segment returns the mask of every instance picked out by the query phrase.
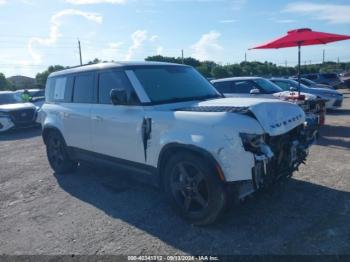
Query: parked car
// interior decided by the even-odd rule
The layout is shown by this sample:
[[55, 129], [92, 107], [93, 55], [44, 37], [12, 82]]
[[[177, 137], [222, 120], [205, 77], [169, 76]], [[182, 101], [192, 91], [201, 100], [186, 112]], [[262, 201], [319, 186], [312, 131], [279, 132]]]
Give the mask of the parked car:
[[[45, 98], [45, 90], [43, 89], [27, 89], [28, 92], [31, 98], [31, 101], [29, 101], [39, 108], [44, 104]], [[24, 90], [23, 88], [23, 90], [19, 90], [15, 91], [16, 95], [20, 100], [21, 98], [22, 93], [23, 95]]]
[[299, 106], [278, 100], [255, 98], [224, 98], [203, 76], [190, 66], [152, 62], [140, 63], [109, 63], [73, 68], [50, 74], [46, 87], [46, 102], [42, 108], [43, 139], [46, 145], [49, 163], [54, 171], [59, 174], [73, 172], [82, 160], [125, 167], [156, 178], [166, 195], [182, 216], [194, 224], [201, 225], [211, 223], [221, 214], [230, 199], [243, 198], [283, 177], [289, 177], [307, 157], [309, 144], [304, 128], [305, 114]]
[[0, 91], [0, 133], [7, 131], [11, 129], [20, 128], [30, 127], [36, 125], [36, 110], [37, 110], [36, 106], [31, 103], [22, 103], [15, 94], [14, 92], [8, 91]]
[[[342, 106], [343, 100], [343, 94], [335, 90], [324, 88], [310, 88], [302, 84], [300, 84], [300, 91], [306, 93], [312, 94], [326, 101], [326, 108], [329, 109], [334, 109], [339, 108]], [[284, 90], [288, 90], [292, 89], [297, 90], [299, 87], [298, 82], [291, 79], [277, 78], [272, 78], [270, 80]]]
[[315, 73], [311, 74], [305, 74], [301, 75], [302, 78], [306, 78], [311, 80], [319, 84], [329, 85], [333, 87], [335, 89], [342, 88], [344, 87], [344, 83], [340, 80], [339, 76], [335, 73]]
[[[306, 78], [301, 78], [300, 81], [301, 83], [310, 88], [324, 88], [335, 89], [332, 86], [323, 84], [319, 84], [313, 81]], [[291, 79], [298, 82], [298, 78], [296, 77], [292, 77]]]
[[317, 131], [320, 125], [324, 124], [325, 115], [323, 101], [321, 101], [314, 95], [306, 93], [301, 93], [301, 100], [296, 92], [289, 91], [285, 90], [285, 91], [270, 81], [260, 77], [234, 77], [230, 78], [220, 79], [212, 81], [213, 84], [216, 89], [227, 97], [249, 97], [256, 96], [273, 99], [278, 99], [288, 101], [297, 104], [305, 111], [309, 128], [310, 136], [313, 136]]

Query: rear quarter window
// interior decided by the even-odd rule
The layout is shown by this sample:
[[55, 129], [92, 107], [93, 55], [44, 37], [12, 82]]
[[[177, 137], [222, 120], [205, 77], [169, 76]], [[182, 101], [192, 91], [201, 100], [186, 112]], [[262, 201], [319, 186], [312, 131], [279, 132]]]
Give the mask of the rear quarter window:
[[45, 91], [45, 101], [48, 102], [71, 102], [73, 78], [72, 77], [62, 76], [63, 77], [59, 77], [49, 78], [47, 81]]
[[93, 95], [94, 77], [92, 73], [90, 73], [86, 74], [76, 75], [74, 80], [73, 95], [73, 102], [76, 103], [91, 103], [93, 99]]

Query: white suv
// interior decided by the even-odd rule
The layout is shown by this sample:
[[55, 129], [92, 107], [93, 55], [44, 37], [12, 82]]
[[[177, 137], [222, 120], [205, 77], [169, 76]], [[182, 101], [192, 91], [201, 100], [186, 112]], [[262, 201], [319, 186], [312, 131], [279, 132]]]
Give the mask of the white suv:
[[73, 171], [81, 161], [90, 161], [130, 167], [141, 172], [156, 176], [160, 185], [179, 212], [193, 224], [211, 224], [223, 211], [229, 200], [242, 198], [282, 177], [289, 177], [306, 158], [310, 143], [305, 136], [304, 127], [305, 116], [303, 110], [294, 104], [277, 100], [254, 98], [223, 98], [207, 80], [191, 67], [177, 64], [145, 62], [141, 63], [111, 63], [92, 65], [69, 69], [51, 74], [48, 79], [46, 89], [46, 101], [41, 110], [43, 138], [47, 148], [48, 160], [56, 173], [65, 173]]

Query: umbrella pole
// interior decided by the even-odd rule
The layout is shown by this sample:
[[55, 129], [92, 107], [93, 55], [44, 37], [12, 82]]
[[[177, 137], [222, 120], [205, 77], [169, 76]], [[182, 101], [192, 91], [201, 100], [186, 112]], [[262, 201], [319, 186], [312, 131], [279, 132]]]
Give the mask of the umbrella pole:
[[301, 74], [300, 76], [301, 72], [301, 45], [299, 42], [298, 47], [298, 95], [300, 98], [300, 88]]

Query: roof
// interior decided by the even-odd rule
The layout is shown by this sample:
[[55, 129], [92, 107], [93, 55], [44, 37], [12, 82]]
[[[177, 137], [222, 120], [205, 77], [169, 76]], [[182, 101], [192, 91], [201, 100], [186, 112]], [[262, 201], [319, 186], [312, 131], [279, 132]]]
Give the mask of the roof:
[[179, 65], [183, 66], [185, 65], [171, 63], [159, 62], [150, 62], [146, 61], [148, 62], [122, 62], [102, 63], [94, 64], [75, 67], [55, 72], [50, 74], [49, 77], [57, 76], [75, 73], [76, 73], [99, 70], [108, 69], [127, 67], [140, 66], [179, 66]]
[[14, 92], [12, 91], [0, 91], [0, 95], [5, 94], [14, 94]]
[[261, 77], [233, 77], [229, 78], [225, 78], [213, 80], [212, 83], [222, 82], [231, 81], [249, 80], [252, 80], [261, 79]]
[[287, 78], [283, 78], [273, 77], [268, 80], [286, 81], [288, 82], [289, 81], [294, 81], [294, 79]]

